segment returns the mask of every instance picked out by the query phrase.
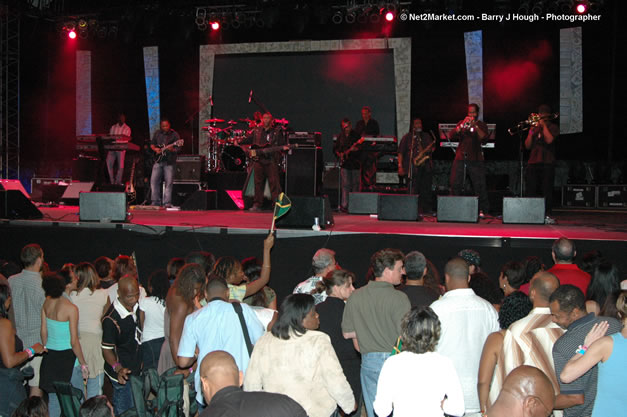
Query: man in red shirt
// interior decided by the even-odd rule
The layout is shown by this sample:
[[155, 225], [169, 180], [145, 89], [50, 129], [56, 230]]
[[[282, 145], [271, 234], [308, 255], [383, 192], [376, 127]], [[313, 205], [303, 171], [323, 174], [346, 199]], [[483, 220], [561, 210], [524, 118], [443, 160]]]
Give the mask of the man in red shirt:
[[574, 262], [576, 255], [576, 251], [575, 242], [565, 237], [561, 237], [554, 242], [552, 246], [552, 255], [555, 265], [547, 271], [558, 277], [561, 285], [568, 284], [576, 286], [586, 295], [587, 289], [591, 279], [590, 275], [579, 268]]

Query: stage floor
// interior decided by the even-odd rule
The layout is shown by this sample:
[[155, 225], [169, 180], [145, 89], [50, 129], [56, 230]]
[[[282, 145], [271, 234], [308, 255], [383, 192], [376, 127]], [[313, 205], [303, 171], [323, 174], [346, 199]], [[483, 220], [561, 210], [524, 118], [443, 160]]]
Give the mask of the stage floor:
[[[435, 217], [425, 217], [421, 222], [389, 221], [378, 221], [376, 216], [343, 214], [334, 212], [334, 225], [318, 232], [306, 228], [300, 229], [279, 229], [279, 234], [286, 236], [290, 235], [307, 236], [332, 233], [337, 234], [386, 234], [449, 237], [548, 239], [553, 239], [563, 236], [579, 240], [627, 241], [627, 212], [612, 213], [611, 212], [558, 212], [556, 216], [557, 224], [547, 225], [503, 224], [499, 218], [486, 218], [477, 223], [438, 223]], [[270, 227], [272, 219], [271, 211], [256, 213], [244, 211], [171, 211], [142, 208], [135, 206], [130, 209], [131, 217], [128, 223], [121, 225], [125, 228], [146, 228], [158, 231], [163, 229], [205, 231], [209, 233], [266, 233]], [[79, 222], [79, 208], [75, 206], [39, 209], [45, 214], [43, 220], [15, 220], [10, 223], [38, 225], [42, 226], [52, 223], [58, 225], [78, 227], [121, 227], [117, 224], [90, 222]]]

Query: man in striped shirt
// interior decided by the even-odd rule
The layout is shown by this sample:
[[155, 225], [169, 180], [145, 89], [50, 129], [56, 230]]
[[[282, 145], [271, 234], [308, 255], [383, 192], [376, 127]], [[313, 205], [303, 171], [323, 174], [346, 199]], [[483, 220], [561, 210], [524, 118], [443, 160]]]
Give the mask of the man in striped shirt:
[[[123, 151], [108, 151], [106, 159], [106, 163], [111, 184], [123, 184], [122, 180], [124, 169], [125, 155], [126, 151], [122, 150]], [[130, 139], [131, 133], [130, 127], [125, 123], [126, 119], [125, 114], [119, 114], [117, 123], [111, 126], [109, 133], [111, 135], [121, 135]], [[117, 160], [117, 172], [113, 169]]]

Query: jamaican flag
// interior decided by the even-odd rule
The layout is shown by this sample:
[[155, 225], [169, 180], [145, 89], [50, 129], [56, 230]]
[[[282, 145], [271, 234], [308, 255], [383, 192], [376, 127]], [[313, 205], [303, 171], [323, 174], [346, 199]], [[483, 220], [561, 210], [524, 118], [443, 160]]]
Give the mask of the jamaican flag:
[[284, 215], [290, 210], [291, 206], [291, 201], [285, 193], [281, 193], [278, 197], [274, 207], [273, 220], [276, 220]]

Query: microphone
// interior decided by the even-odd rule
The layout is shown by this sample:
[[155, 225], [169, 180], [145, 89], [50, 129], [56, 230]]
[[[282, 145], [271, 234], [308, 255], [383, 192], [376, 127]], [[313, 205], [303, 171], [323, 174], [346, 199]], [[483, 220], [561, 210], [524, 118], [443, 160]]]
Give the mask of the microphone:
[[253, 95], [253, 91], [251, 88], [249, 95], [248, 103], [252, 103], [251, 102]]

